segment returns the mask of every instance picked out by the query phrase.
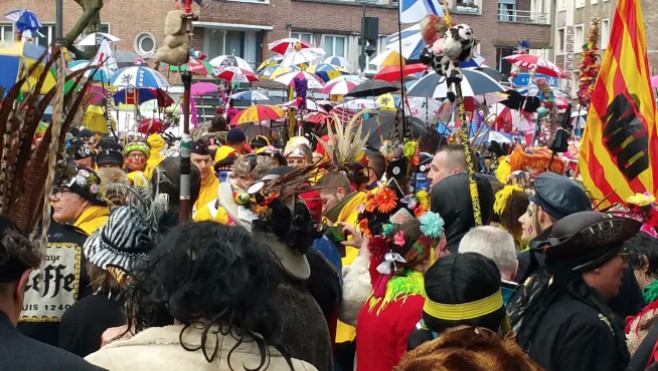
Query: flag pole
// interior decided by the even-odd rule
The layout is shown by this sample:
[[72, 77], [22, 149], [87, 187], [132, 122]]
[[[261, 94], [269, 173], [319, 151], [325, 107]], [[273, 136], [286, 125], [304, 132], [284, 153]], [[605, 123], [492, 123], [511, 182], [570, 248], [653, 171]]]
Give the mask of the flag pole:
[[[407, 126], [405, 109], [406, 101], [405, 83], [403, 55], [402, 50], [402, 38], [401, 13], [399, 9], [397, 13], [398, 36], [399, 58], [398, 62], [400, 69], [401, 93], [400, 98], [401, 100], [400, 105], [402, 121], [402, 141], [407, 137]], [[400, 8], [403, 5], [399, 5]]]

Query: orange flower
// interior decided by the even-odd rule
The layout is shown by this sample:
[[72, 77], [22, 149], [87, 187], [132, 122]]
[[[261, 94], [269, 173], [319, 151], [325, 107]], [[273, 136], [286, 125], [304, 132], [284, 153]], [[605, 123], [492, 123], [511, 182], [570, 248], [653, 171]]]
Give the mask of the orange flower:
[[424, 214], [427, 210], [426, 206], [421, 204], [414, 209], [414, 215], [417, 219], [418, 218]]
[[377, 205], [374, 192], [371, 191], [366, 194], [365, 210], [368, 212], [373, 212], [377, 206]]
[[372, 234], [369, 228], [368, 224], [368, 220], [366, 218], [359, 220], [359, 226], [362, 232], [364, 233], [365, 237], [370, 238], [372, 237]]
[[377, 205], [377, 210], [382, 213], [389, 213], [394, 210], [397, 205], [398, 198], [396, 192], [389, 188], [385, 187], [379, 191], [375, 197], [375, 201]]

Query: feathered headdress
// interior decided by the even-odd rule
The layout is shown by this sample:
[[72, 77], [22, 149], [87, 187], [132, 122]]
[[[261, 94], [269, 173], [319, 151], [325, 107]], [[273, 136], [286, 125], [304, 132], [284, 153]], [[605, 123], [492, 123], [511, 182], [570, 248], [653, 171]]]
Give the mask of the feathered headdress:
[[[17, 226], [24, 235], [33, 235], [35, 226], [43, 218], [42, 231], [43, 240], [49, 223], [49, 204], [45, 201], [52, 188], [56, 158], [58, 153], [64, 142], [65, 136], [59, 134], [68, 130], [84, 98], [84, 93], [92, 80], [87, 80], [80, 90], [79, 84], [87, 68], [66, 76], [64, 59], [57, 48], [48, 58], [45, 54], [29, 68], [24, 67], [17, 81], [4, 97], [0, 111], [0, 170], [3, 175], [0, 181], [0, 214], [9, 217]], [[45, 110], [54, 102], [53, 119], [46, 129], [39, 143], [33, 148], [33, 139]], [[56, 86], [45, 92], [42, 90], [47, 79], [52, 79], [51, 68], [57, 63]], [[71, 87], [65, 94], [63, 85], [70, 80], [74, 80]], [[21, 92], [27, 85], [31, 89], [21, 97]], [[33, 82], [35, 76], [39, 77]]]

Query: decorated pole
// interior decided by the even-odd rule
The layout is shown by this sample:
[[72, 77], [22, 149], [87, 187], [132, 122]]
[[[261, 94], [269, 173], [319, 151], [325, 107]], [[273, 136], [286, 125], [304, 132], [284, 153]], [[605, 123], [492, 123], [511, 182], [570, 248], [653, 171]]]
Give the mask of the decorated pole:
[[455, 84], [456, 100], [459, 112], [459, 117], [461, 122], [460, 135], [460, 141], [464, 148], [464, 153], [468, 167], [469, 187], [472, 203], [475, 225], [478, 226], [482, 225], [482, 221], [477, 184], [475, 176], [475, 170], [472, 150], [469, 139], [469, 127], [466, 123], [466, 113], [461, 84]]

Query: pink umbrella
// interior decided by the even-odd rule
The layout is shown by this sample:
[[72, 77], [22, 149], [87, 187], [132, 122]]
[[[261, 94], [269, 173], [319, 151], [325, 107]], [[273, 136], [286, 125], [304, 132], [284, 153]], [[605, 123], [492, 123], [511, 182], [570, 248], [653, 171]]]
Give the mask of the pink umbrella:
[[110, 92], [106, 89], [100, 86], [95, 85], [91, 85], [88, 89], [88, 94], [91, 98], [90, 104], [95, 104], [99, 102], [104, 98], [108, 96]]
[[566, 72], [556, 65], [548, 60], [544, 58], [529, 54], [515, 54], [502, 58], [523, 68], [537, 72], [535, 73], [540, 73], [560, 78], [567, 77]]
[[658, 87], [658, 75], [655, 75], [650, 78], [651, 87], [656, 88]]
[[[317, 111], [326, 113], [326, 110], [317, 104], [312, 100], [307, 98], [306, 101], [306, 109], [310, 111]], [[294, 99], [286, 103], [282, 104], [282, 106], [289, 108], [291, 108], [297, 110], [299, 107], [297, 99]]]
[[194, 96], [204, 95], [206, 94], [213, 93], [218, 91], [218, 88], [216, 84], [209, 82], [198, 82], [191, 85], [191, 95]]

